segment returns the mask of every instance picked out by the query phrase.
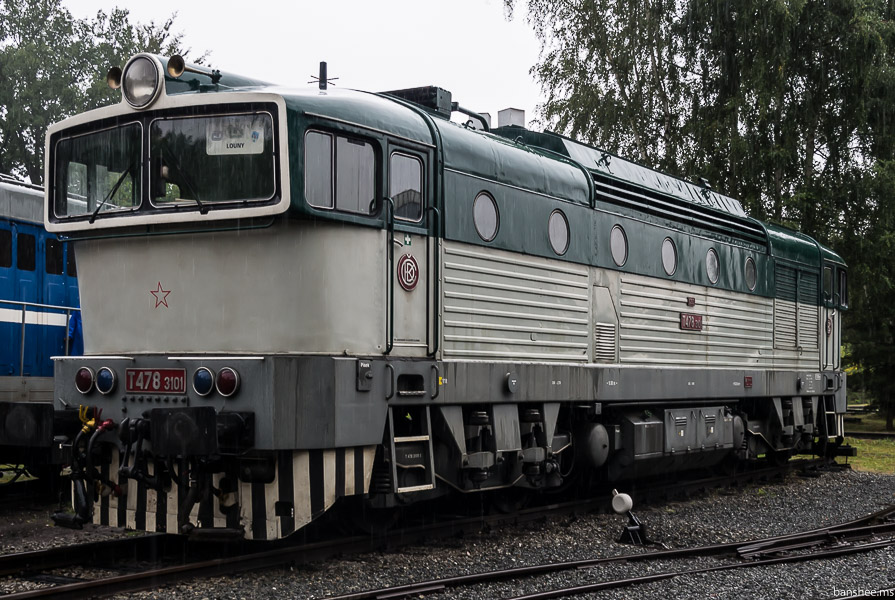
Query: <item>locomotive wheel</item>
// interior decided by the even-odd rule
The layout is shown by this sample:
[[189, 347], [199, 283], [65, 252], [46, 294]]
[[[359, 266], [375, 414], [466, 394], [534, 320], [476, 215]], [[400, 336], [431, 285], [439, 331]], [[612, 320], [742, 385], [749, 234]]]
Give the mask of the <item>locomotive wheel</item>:
[[766, 458], [773, 466], [782, 466], [786, 464], [792, 456], [792, 449], [781, 449], [779, 450], [768, 451], [766, 454]]
[[490, 424], [490, 417], [486, 411], [473, 411], [469, 417], [469, 425], [474, 426], [484, 426]]
[[524, 423], [538, 423], [543, 420], [540, 411], [537, 409], [525, 409], [521, 411], [520, 417], [520, 421]]
[[401, 510], [397, 508], [375, 508], [371, 506], [363, 500], [359, 500], [354, 506], [346, 506], [346, 511], [349, 516], [351, 522], [354, 527], [365, 534], [373, 536], [383, 536], [393, 529], [400, 519], [401, 515]]
[[490, 507], [501, 514], [511, 514], [519, 511], [527, 507], [533, 498], [533, 494], [529, 490], [521, 489], [501, 489], [493, 492], [490, 496]]

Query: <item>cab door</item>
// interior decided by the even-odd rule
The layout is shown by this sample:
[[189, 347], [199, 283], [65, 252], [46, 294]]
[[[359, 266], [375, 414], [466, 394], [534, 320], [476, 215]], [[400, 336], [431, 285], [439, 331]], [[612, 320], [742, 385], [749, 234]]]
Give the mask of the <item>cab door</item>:
[[[40, 231], [36, 226], [14, 222], [12, 227], [15, 251], [13, 267], [11, 274], [13, 280], [14, 300], [26, 303], [41, 303], [40, 290], [42, 279], [37, 268], [38, 250], [38, 235]], [[38, 356], [40, 329], [38, 325], [26, 326], [24, 350], [22, 344], [21, 303], [14, 308], [19, 311], [19, 316], [15, 319], [19, 326], [15, 328], [19, 336], [14, 342], [14, 347], [17, 351], [19, 360], [16, 364], [16, 372], [23, 376], [38, 376]], [[33, 308], [28, 311], [33, 316]], [[21, 373], [19, 367], [21, 361]]]
[[[14, 304], [0, 302], [0, 376], [8, 376], [17, 373], [19, 360], [18, 354], [19, 344], [19, 337], [20, 309]], [[14, 257], [14, 233], [11, 222], [0, 223], [0, 300], [16, 300], [16, 287]]]
[[430, 325], [432, 320], [431, 309], [433, 259], [437, 249], [430, 246], [430, 230], [434, 222], [428, 209], [431, 192], [428, 151], [404, 145], [390, 144], [387, 162], [388, 168], [388, 201], [390, 209], [391, 260], [392, 348], [391, 355], [421, 357], [430, 353]]
[[824, 262], [823, 271], [823, 291], [821, 317], [822, 369], [837, 369], [840, 365], [840, 354], [839, 350], [841, 342], [840, 317], [837, 307], [839, 303], [839, 295], [837, 287], [838, 270], [835, 264]]

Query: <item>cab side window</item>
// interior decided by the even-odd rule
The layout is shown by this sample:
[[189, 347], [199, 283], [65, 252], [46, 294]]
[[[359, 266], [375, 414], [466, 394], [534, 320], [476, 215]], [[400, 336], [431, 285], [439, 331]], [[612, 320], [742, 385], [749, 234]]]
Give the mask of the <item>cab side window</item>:
[[833, 299], [833, 268], [825, 265], [823, 272], [823, 300], [830, 303]]
[[45, 257], [45, 267], [46, 273], [54, 275], [59, 275], [63, 274], [64, 267], [63, 254], [63, 244], [57, 239], [47, 238], [46, 242]]
[[36, 240], [34, 235], [19, 233], [17, 236], [17, 269], [25, 271], [34, 271], [36, 267]]
[[839, 305], [843, 307], [848, 307], [848, 297], [847, 276], [847, 272], [843, 270], [839, 270]]
[[312, 206], [366, 215], [372, 214], [376, 208], [375, 177], [376, 161], [373, 146], [365, 140], [316, 131], [308, 131], [305, 137], [305, 192], [308, 203]]
[[10, 230], [0, 229], [0, 268], [9, 268], [12, 264], [12, 233]]
[[73, 277], [77, 277], [76, 261], [75, 260], [74, 246], [72, 244], [68, 244], [66, 256], [66, 269], [67, 275]]
[[393, 153], [390, 158], [389, 181], [389, 195], [395, 203], [395, 216], [399, 219], [411, 221], [420, 221], [422, 217], [423, 180], [422, 163], [418, 158], [400, 153]]

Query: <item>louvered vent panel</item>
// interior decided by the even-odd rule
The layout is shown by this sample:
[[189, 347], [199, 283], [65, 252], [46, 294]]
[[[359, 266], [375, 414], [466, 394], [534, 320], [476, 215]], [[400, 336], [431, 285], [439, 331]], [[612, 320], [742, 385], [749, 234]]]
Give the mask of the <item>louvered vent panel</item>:
[[798, 345], [804, 349], [818, 349], [819, 319], [817, 300], [818, 296], [818, 277], [815, 273], [801, 272], [799, 279], [798, 335]]
[[787, 266], [778, 265], [776, 271], [776, 299], [785, 300], [792, 302], [796, 300], [796, 289], [797, 281], [796, 270]]
[[595, 349], [595, 361], [600, 362], [616, 362], [616, 325], [611, 323], [596, 323], [594, 335]]
[[792, 348], [796, 346], [797, 334], [797, 279], [795, 270], [778, 264], [776, 271], [775, 281], [776, 285], [776, 296], [774, 304], [774, 347], [779, 348]]

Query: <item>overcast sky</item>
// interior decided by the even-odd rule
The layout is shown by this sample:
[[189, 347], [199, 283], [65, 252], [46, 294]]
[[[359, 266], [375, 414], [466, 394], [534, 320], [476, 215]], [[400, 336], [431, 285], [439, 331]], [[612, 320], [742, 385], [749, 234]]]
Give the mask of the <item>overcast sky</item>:
[[490, 112], [496, 125], [497, 111], [510, 107], [525, 109], [527, 123], [535, 117], [534, 107], [542, 101], [540, 91], [528, 71], [537, 61], [539, 45], [520, 5], [511, 22], [505, 18], [502, 0], [453, 0], [445, 3], [428, 0], [325, 0], [286, 2], [271, 0], [256, 0], [244, 3], [171, 0], [62, 0], [75, 17], [84, 18], [116, 6], [129, 9], [133, 21], [147, 23], [152, 20], [160, 23], [176, 12], [175, 30], [183, 32], [185, 44], [194, 56], [209, 51], [208, 64], [214, 68], [289, 86], [307, 86], [322, 59], [328, 62], [329, 77], [338, 77], [337, 86], [373, 91], [382, 91], [435, 84], [452, 92], [453, 99], [471, 111]]

